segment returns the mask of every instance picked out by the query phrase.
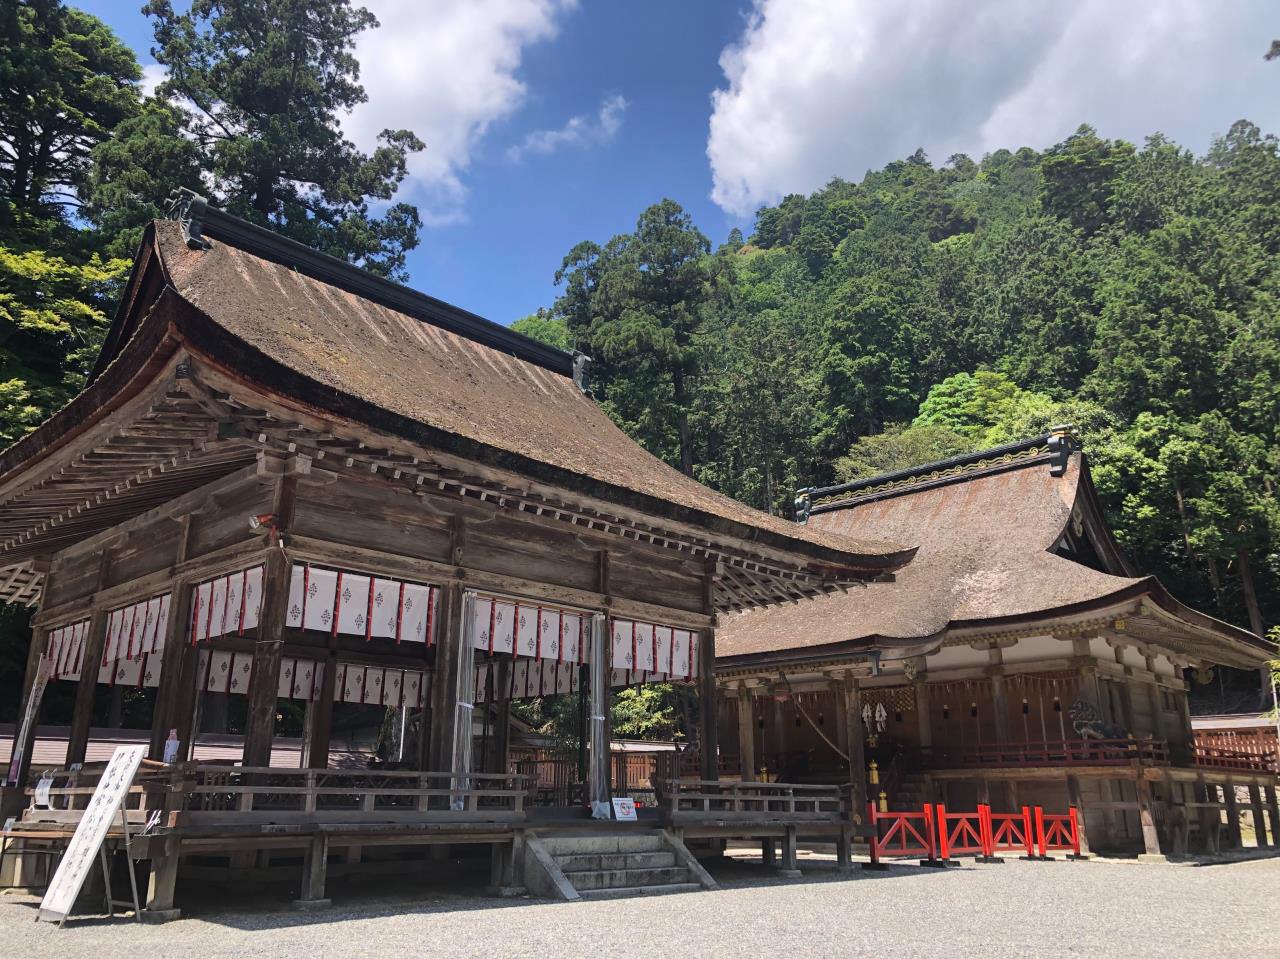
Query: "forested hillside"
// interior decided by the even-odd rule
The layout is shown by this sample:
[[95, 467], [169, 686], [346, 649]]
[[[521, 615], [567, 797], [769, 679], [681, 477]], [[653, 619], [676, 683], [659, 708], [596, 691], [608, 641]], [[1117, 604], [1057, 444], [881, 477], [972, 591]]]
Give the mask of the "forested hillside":
[[1088, 126], [1047, 151], [1000, 150], [977, 161], [957, 155], [936, 166], [921, 152], [852, 181], [836, 177], [823, 190], [760, 210], [749, 239], [735, 233], [716, 250], [677, 205], [667, 200], [643, 212], [633, 233], [574, 247], [557, 277], [564, 291], [554, 305], [516, 327], [592, 354], [595, 392], [618, 422], [658, 456], [750, 504], [787, 514], [796, 488], [856, 477], [1035, 435], [1058, 423], [1074, 423], [1084, 440], [1116, 531], [1141, 567], [1157, 573], [1182, 599], [1259, 632], [1280, 620], [1280, 511], [1275, 488], [1280, 466], [1280, 165], [1277, 140], [1241, 120], [1200, 157], [1155, 133], [1142, 147], [1101, 138]]

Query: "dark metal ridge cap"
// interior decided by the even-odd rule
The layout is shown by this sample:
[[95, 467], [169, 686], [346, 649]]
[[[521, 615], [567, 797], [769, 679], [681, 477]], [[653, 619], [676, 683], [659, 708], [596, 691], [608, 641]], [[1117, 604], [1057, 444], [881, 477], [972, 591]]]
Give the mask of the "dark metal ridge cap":
[[204, 199], [186, 189], [176, 192], [168, 215], [183, 224], [189, 247], [196, 249], [207, 247], [206, 237], [217, 240], [250, 254], [271, 261], [332, 286], [565, 376], [574, 377], [575, 355], [543, 343], [466, 310], [374, 274], [209, 205]]
[[805, 490], [811, 499], [845, 493], [852, 493], [889, 483], [898, 482], [940, 471], [971, 465], [989, 459], [1023, 452], [1044, 445], [1053, 434], [1049, 433], [1033, 438], [1014, 442], [993, 448], [877, 475], [842, 484]]

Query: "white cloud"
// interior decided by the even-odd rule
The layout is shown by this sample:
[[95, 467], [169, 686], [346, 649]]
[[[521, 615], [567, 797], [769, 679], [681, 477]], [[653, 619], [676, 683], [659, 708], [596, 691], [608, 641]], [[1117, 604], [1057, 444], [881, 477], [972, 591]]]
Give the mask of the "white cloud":
[[607, 97], [603, 100], [596, 114], [581, 114], [573, 116], [561, 128], [540, 130], [529, 133], [520, 144], [510, 147], [506, 153], [512, 162], [519, 162], [528, 154], [547, 155], [565, 147], [577, 148], [605, 144], [611, 141], [620, 129], [628, 103], [623, 96], [615, 94]]
[[1002, 147], [1044, 147], [1067, 137], [1082, 121], [1095, 125], [1102, 135], [1137, 141], [1159, 130], [1198, 152], [1235, 120], [1245, 116], [1269, 130], [1280, 126], [1279, 70], [1262, 59], [1275, 28], [1273, 8], [1263, 0], [1221, 3], [1210, 0], [1164, 0], [1158, 3], [1117, 3], [1107, 0], [1039, 4], [1010, 0], [916, 0], [900, 3], [866, 0], [757, 0], [741, 38], [720, 54], [727, 87], [713, 92], [707, 152], [713, 175], [712, 199], [727, 211], [744, 215], [786, 193], [812, 191], [836, 174], [852, 179], [923, 146], [937, 162], [958, 151], [975, 155]]
[[381, 130], [410, 128], [428, 147], [410, 159], [410, 177], [403, 194], [420, 205], [425, 222], [436, 224], [461, 219], [466, 192], [462, 177], [477, 144], [491, 125], [515, 112], [526, 98], [526, 88], [517, 75], [526, 47], [556, 35], [559, 17], [576, 6], [577, 0], [410, 0], [364, 0], [382, 25], [359, 36], [356, 51], [368, 100], [344, 122], [344, 131], [361, 149], [372, 149]]
[[140, 88], [143, 95], [149, 97], [153, 95], [157, 86], [167, 78], [167, 68], [155, 62], [142, 65], [142, 75], [140, 83]]

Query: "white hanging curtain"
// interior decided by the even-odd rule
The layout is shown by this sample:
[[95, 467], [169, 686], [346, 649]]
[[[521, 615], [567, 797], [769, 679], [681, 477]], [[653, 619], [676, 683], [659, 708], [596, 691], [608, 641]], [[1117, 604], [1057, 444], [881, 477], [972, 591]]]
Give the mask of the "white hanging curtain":
[[288, 627], [362, 637], [368, 640], [376, 638], [433, 645], [439, 589], [433, 586], [304, 564], [295, 564], [292, 568], [286, 623]]
[[77, 681], [81, 675], [89, 622], [88, 618], [51, 629], [45, 657], [49, 665], [49, 679], [54, 680], [64, 680]]
[[615, 687], [665, 681], [690, 682], [697, 674], [697, 633], [689, 630], [614, 617], [611, 621], [610, 643], [612, 683]]
[[473, 605], [471, 631], [475, 648], [494, 655], [513, 655], [519, 658], [548, 660], [558, 663], [580, 663], [586, 661], [586, 644], [583, 637], [589, 615], [562, 607], [487, 595], [478, 595]]
[[225, 635], [241, 635], [257, 626], [261, 607], [263, 566], [255, 567], [227, 574], [193, 587], [191, 623], [189, 633], [192, 642], [206, 641]]

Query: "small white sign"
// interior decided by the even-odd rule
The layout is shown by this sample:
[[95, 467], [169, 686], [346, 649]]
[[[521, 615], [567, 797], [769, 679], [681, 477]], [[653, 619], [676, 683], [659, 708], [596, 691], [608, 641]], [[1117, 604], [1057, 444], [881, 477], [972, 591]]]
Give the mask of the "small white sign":
[[632, 798], [613, 798], [612, 802], [614, 817], [617, 821], [637, 821], [637, 814], [635, 802]]
[[144, 745], [117, 747], [101, 778], [88, 806], [83, 815], [41, 903], [37, 918], [42, 920], [59, 921], [69, 914], [113, 821], [120, 809], [148, 748]]

